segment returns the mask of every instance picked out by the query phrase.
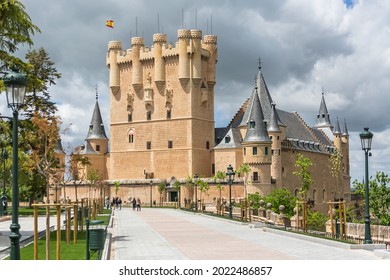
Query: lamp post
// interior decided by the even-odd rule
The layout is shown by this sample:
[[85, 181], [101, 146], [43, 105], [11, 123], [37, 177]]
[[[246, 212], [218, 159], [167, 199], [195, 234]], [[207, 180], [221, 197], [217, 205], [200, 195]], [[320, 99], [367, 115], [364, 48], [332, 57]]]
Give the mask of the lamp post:
[[369, 130], [369, 128], [364, 128], [364, 131], [360, 133], [360, 137], [361, 141], [362, 149], [365, 153], [365, 237], [364, 244], [370, 244], [372, 243], [370, 227], [369, 201], [369, 187], [368, 166], [368, 161], [369, 151], [371, 150], [371, 146], [373, 135]]
[[6, 204], [7, 206], [6, 197], [6, 160], [8, 159], [8, 155], [7, 151], [5, 147], [3, 147], [2, 150], [3, 169], [3, 190], [1, 198], [0, 212], [0, 216], [3, 216], [7, 214], [7, 213]]
[[198, 212], [198, 207], [197, 192], [197, 184], [198, 176], [196, 173], [194, 176], [195, 193], [195, 211]]
[[153, 180], [150, 180], [150, 208], [152, 208], [152, 190]]
[[234, 178], [235, 172], [233, 171], [233, 167], [229, 164], [228, 168], [227, 166], [227, 171], [226, 176], [228, 176], [229, 192], [229, 218], [232, 219], [232, 206], [231, 189]]
[[18, 182], [18, 110], [24, 105], [25, 89], [26, 89], [27, 79], [26, 75], [14, 70], [5, 74], [2, 79], [6, 88], [6, 94], [8, 107], [13, 111], [13, 134], [12, 138], [13, 142], [12, 155], [12, 222], [10, 226], [11, 233], [10, 234], [10, 256], [11, 260], [20, 260], [20, 231], [19, 233], [20, 226], [18, 220], [19, 193]]

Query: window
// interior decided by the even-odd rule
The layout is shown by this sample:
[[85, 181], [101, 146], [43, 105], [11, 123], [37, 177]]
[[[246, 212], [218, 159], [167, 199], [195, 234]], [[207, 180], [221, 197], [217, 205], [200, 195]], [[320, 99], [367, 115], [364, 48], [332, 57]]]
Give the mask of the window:
[[100, 151], [100, 145], [96, 145], [96, 150], [97, 152]]
[[146, 145], [146, 149], [149, 150], [151, 149], [151, 142], [149, 141], [147, 141]]
[[132, 114], [130, 113], [128, 113], [128, 122], [132, 122]]
[[231, 137], [230, 136], [226, 136], [225, 139], [225, 143], [229, 143], [231, 139]]
[[211, 167], [212, 167], [212, 173], [214, 176], [215, 172], [215, 164], [213, 163]]
[[210, 146], [209, 141], [206, 141], [206, 149], [210, 149]]
[[173, 148], [173, 141], [172, 140], [168, 140], [168, 148], [171, 149]]
[[246, 148], [244, 148], [244, 157], [246, 154]]
[[258, 180], [259, 182], [258, 172], [253, 172], [253, 181], [257, 182]]
[[166, 113], [166, 117], [167, 119], [171, 119], [171, 110], [167, 110]]
[[253, 147], [253, 152], [252, 153], [253, 155], [257, 155], [257, 147]]
[[129, 134], [129, 143], [134, 143], [134, 135], [133, 134]]
[[268, 152], [269, 148], [267, 147], [265, 147], [265, 155], [268, 155]]
[[147, 120], [151, 120], [151, 111], [147, 111]]
[[251, 120], [249, 123], [249, 127], [250, 129], [254, 129], [255, 127], [255, 121]]

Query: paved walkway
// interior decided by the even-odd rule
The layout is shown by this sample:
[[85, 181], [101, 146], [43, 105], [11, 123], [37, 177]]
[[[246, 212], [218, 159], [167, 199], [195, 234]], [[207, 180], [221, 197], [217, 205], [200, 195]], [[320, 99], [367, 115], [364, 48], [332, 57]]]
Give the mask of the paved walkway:
[[240, 223], [172, 209], [154, 209], [146, 208], [138, 212], [128, 208], [114, 211], [114, 226], [111, 230], [113, 235], [112, 254], [111, 259], [120, 260], [257, 260], [265, 259], [270, 260], [375, 260], [384, 258], [373, 251], [339, 248], [269, 232], [261, 228], [252, 227]]

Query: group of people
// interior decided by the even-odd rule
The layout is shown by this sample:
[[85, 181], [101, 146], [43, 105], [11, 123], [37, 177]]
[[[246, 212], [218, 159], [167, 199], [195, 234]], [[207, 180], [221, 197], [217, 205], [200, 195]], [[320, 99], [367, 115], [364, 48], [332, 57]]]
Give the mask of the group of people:
[[113, 197], [112, 202], [111, 200], [111, 204], [110, 201], [109, 197], [106, 197], [105, 202], [106, 209], [115, 209], [113, 208], [121, 210], [122, 206], [122, 199], [119, 197]]
[[[105, 198], [105, 203], [106, 209], [117, 209], [121, 210], [122, 206], [122, 199], [119, 197], [113, 197], [113, 198], [110, 204], [110, 198], [108, 197]], [[141, 202], [140, 198], [136, 199], [137, 198], [133, 198], [131, 201], [132, 206], [134, 211], [137, 210], [137, 211], [141, 211]]]
[[134, 197], [132, 201], [133, 211], [138, 210], [136, 211], [141, 211], [141, 201], [138, 197], [137, 201]]

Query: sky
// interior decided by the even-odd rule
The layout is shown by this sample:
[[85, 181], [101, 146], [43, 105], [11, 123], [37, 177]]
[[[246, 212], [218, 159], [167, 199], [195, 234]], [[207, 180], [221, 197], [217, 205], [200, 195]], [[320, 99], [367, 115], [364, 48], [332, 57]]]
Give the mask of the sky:
[[[359, 134], [367, 126], [374, 135], [369, 166], [370, 176], [381, 170], [390, 175], [390, 148], [388, 144], [390, 135], [388, 92], [390, 88], [390, 0], [318, 0], [314, 1], [300, 0], [212, 0], [163, 0], [23, 0], [27, 13], [42, 32], [34, 36], [34, 50], [42, 47], [46, 49], [62, 77], [50, 90], [53, 101], [57, 103], [64, 127], [71, 125], [68, 133], [62, 136], [63, 147], [81, 145], [87, 133], [92, 114], [97, 86], [101, 110], [106, 130], [109, 135], [109, 106], [108, 69], [105, 65], [108, 41], [121, 40], [123, 49], [130, 49], [130, 38], [136, 36], [144, 37], [146, 46], [151, 46], [153, 34], [159, 32], [166, 33], [169, 41], [176, 43], [178, 28], [201, 29], [204, 34], [218, 35], [218, 46], [217, 83], [215, 87], [215, 127], [226, 126], [243, 103], [251, 94], [260, 57], [263, 74], [274, 102], [279, 109], [298, 112], [309, 126], [314, 126], [323, 91], [333, 125], [339, 119], [341, 125], [346, 119], [350, 136], [350, 159], [352, 180], [362, 180], [364, 176], [364, 153], [361, 149]], [[0, 98], [0, 111], [4, 116], [8, 111], [3, 94]], [[116, 24], [113, 30], [104, 26], [107, 19], [113, 19]], [[22, 46], [17, 54], [23, 58], [28, 49]]]

